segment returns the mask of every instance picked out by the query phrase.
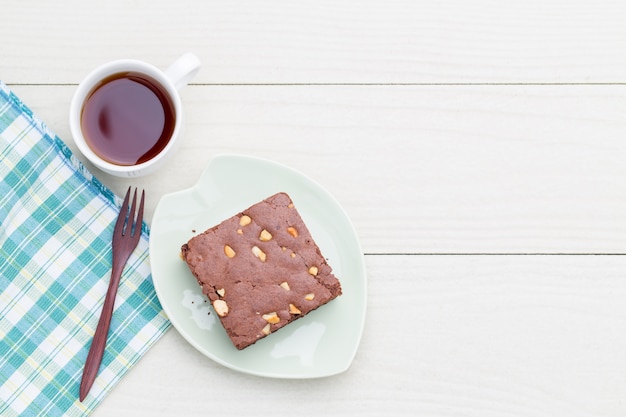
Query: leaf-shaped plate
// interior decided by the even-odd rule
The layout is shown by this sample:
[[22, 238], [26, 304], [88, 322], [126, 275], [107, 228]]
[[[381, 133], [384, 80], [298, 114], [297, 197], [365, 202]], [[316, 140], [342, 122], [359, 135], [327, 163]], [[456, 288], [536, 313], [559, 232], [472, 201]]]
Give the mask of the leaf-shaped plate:
[[[338, 374], [348, 369], [357, 351], [365, 321], [367, 292], [363, 254], [355, 231], [348, 217], [337, 201], [322, 187], [295, 170], [263, 159], [232, 155], [221, 155], [212, 159], [196, 185], [189, 189], [165, 195], [158, 203], [151, 225], [150, 240], [150, 259], [155, 289], [165, 312], [174, 326], [187, 341], [205, 355], [223, 365], [239, 371], [260, 376], [282, 378], [315, 378]], [[181, 246], [193, 236], [281, 190], [289, 194], [316, 242], [342, 284], [343, 295], [243, 350], [239, 351], [233, 346], [194, 277], [179, 256]]]

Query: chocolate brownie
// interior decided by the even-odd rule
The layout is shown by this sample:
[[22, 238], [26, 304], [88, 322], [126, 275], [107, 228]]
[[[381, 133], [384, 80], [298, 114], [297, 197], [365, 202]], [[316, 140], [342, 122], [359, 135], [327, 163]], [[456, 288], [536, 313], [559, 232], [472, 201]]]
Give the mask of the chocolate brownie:
[[182, 246], [182, 257], [202, 288], [203, 293], [209, 298], [226, 332], [237, 349], [243, 349], [342, 294], [341, 286], [316, 244], [289, 196], [285, 193], [278, 193], [225, 220], [217, 225], [192, 238]]

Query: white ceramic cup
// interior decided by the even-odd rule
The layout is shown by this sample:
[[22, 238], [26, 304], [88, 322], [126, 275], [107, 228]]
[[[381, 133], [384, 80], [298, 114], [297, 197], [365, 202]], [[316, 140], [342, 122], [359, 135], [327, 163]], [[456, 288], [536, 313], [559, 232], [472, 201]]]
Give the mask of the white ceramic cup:
[[[186, 53], [177, 59], [164, 71], [148, 63], [132, 59], [123, 59], [109, 62], [100, 66], [91, 72], [79, 85], [71, 101], [69, 119], [71, 133], [78, 148], [85, 157], [98, 168], [109, 174], [120, 177], [134, 177], [146, 175], [152, 173], [173, 155], [180, 141], [183, 124], [183, 111], [179, 91], [188, 84], [200, 69], [200, 61], [194, 54]], [[102, 158], [92, 150], [85, 138], [81, 125], [81, 119], [84, 105], [86, 100], [97, 86], [104, 80], [116, 74], [126, 72], [141, 73], [160, 83], [169, 96], [174, 108], [175, 118], [174, 129], [166, 145], [158, 154], [147, 161], [132, 165], [117, 165]]]

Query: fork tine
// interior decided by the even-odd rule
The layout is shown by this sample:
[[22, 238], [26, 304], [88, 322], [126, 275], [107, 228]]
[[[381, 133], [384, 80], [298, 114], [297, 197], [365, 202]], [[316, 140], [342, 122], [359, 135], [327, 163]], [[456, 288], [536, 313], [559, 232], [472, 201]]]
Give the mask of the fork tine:
[[135, 218], [136, 209], [137, 201], [137, 189], [135, 189], [133, 195], [132, 206], [131, 204], [130, 212], [128, 216], [128, 221], [126, 222], [126, 226], [123, 234], [125, 237], [127, 233], [130, 236], [132, 236], [133, 226], [133, 222]]
[[133, 230], [133, 238], [136, 234], [138, 237], [141, 233], [143, 217], [144, 207], [145, 194], [145, 190], [142, 190], [138, 213], [137, 214], [137, 218], [134, 229]]
[[129, 186], [119, 213], [114, 230], [114, 236], [120, 236], [123, 234], [124, 226], [126, 222], [126, 218], [128, 214], [128, 206], [130, 195], [131, 186]]

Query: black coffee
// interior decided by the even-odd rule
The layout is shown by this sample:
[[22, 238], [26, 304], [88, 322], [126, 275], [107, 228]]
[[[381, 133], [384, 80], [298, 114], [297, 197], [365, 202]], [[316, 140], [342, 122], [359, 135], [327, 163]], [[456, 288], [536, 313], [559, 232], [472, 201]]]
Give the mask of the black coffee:
[[174, 130], [176, 116], [174, 106], [164, 87], [157, 81], [143, 74], [132, 72], [124, 72], [110, 76], [100, 82], [87, 97], [81, 115], [81, 128], [86, 141], [92, 150], [103, 159], [116, 165], [136, 165], [150, 160], [162, 151], [169, 141]]

